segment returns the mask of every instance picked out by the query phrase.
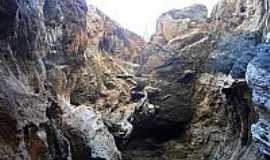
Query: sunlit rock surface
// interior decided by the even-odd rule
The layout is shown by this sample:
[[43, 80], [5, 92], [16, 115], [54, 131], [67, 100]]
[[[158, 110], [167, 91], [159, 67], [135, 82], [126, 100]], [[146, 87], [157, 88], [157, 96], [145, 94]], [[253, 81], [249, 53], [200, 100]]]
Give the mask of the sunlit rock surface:
[[157, 22], [157, 27], [156, 32], [158, 32], [153, 35], [152, 39], [156, 40], [161, 39], [159, 40], [163, 39], [164, 42], [168, 42], [171, 41], [178, 36], [185, 33], [198, 30], [199, 27], [206, 27], [202, 24], [207, 21], [206, 20], [208, 12], [206, 6], [200, 5], [194, 5], [191, 7], [187, 7], [183, 9], [179, 10], [173, 10], [163, 14], [164, 15], [160, 16]]
[[138, 59], [140, 54], [144, 48], [145, 46], [145, 42], [140, 36], [123, 28], [116, 22], [112, 20], [100, 10], [93, 6], [89, 6], [88, 8], [87, 21], [88, 35], [91, 40], [92, 43], [98, 44], [100, 50], [104, 51], [120, 60], [131, 62], [138, 63]]

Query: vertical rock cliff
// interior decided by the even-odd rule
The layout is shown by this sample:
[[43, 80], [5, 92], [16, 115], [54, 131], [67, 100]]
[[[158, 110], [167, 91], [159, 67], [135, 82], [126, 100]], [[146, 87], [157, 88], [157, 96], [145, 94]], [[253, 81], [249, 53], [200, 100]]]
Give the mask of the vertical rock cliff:
[[149, 96], [149, 101], [156, 106], [156, 114], [150, 117], [139, 126], [138, 130], [143, 130], [145, 134], [137, 136], [135, 126], [134, 139], [127, 145], [126, 154], [128, 159], [212, 159], [222, 159], [226, 160], [233, 159], [267, 159], [269, 150], [267, 113], [263, 113], [260, 108], [267, 108], [268, 100], [268, 65], [268, 40], [267, 36], [268, 18], [268, 1], [234, 1], [221, 0], [215, 7], [210, 18], [207, 18], [207, 8], [201, 5], [195, 5], [179, 10], [173, 10], [163, 14], [157, 22], [157, 29], [141, 58], [142, 66], [138, 73], [151, 74], [152, 86], [159, 89], [156, 93]]
[[[40, 0], [36, 1], [14, 0], [0, 2], [1, 31], [0, 46], [0, 74], [1, 78], [0, 107], [1, 114], [0, 137], [0, 157], [5, 160], [16, 159], [30, 159], [34, 160], [43, 159], [121, 159], [121, 154], [116, 146], [114, 138], [107, 125], [116, 125], [115, 132], [122, 128], [121, 134], [130, 131], [129, 123], [120, 117], [118, 121], [107, 116], [119, 108], [125, 108], [129, 103], [129, 89], [133, 83], [115, 77], [128, 74], [121, 65], [127, 57], [135, 62], [139, 52], [144, 46], [144, 41], [138, 36], [122, 28], [94, 7], [88, 7], [84, 0]], [[130, 64], [124, 64], [131, 68], [135, 67]], [[120, 57], [123, 61], [113, 61]], [[123, 55], [129, 52], [127, 56]]]
[[209, 12], [205, 6], [198, 4], [189, 7], [169, 11], [161, 15], [157, 22], [156, 32], [152, 36], [151, 40], [147, 43], [139, 36], [125, 29], [93, 6], [88, 6], [84, 0], [0, 0], [0, 160], [142, 160], [251, 160], [270, 159], [270, 118], [270, 67], [269, 0], [220, 0], [208, 18]]

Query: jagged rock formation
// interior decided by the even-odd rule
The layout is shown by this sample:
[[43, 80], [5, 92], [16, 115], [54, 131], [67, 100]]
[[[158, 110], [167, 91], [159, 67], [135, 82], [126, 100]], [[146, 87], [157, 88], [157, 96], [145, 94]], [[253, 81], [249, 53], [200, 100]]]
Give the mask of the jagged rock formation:
[[[128, 159], [165, 159], [237, 159], [248, 159], [252, 160], [266, 158], [269, 152], [268, 137], [268, 122], [260, 120], [259, 124], [251, 125], [258, 120], [258, 115], [255, 111], [256, 106], [251, 100], [265, 106], [269, 98], [267, 92], [269, 75], [267, 71], [268, 44], [260, 44], [267, 39], [265, 32], [267, 25], [267, 1], [228, 1], [224, 0], [219, 2], [212, 14], [211, 20], [206, 18], [207, 13], [201, 5], [195, 5], [179, 11], [174, 10], [164, 14], [158, 21], [157, 31], [154, 35], [141, 59], [143, 64], [141, 72], [145, 71], [153, 76], [151, 85], [162, 90], [149, 98], [151, 103], [158, 106], [157, 113], [149, 118], [155, 121], [145, 128], [137, 128], [147, 133], [147, 129], [160, 128], [153, 133], [142, 136], [136, 136], [136, 126], [134, 133], [134, 143], [132, 140], [127, 146], [125, 154]], [[258, 61], [257, 66], [263, 66], [264, 70], [256, 71], [252, 66]], [[187, 28], [184, 24], [191, 25], [187, 19], [197, 25]], [[249, 85], [253, 91], [252, 96], [246, 81], [251, 81]], [[187, 14], [196, 9], [199, 11], [194, 14]], [[259, 114], [260, 119], [267, 116]], [[171, 18], [177, 14], [179, 18]], [[166, 140], [160, 142], [161, 137]], [[259, 54], [265, 58], [259, 58]], [[151, 120], [142, 123], [147, 124]], [[161, 127], [159, 123], [165, 125]], [[256, 145], [252, 140], [256, 140]], [[254, 146], [259, 146], [259, 150]], [[169, 134], [177, 132], [177, 134]], [[245, 79], [247, 73], [247, 80]]]
[[265, 155], [269, 158], [270, 154], [269, 146], [270, 148], [269, 139], [270, 141], [269, 132], [269, 109], [270, 99], [269, 94], [270, 96], [269, 87], [269, 75], [270, 77], [269, 70], [270, 69], [269, 64], [270, 56], [268, 48], [269, 48], [269, 45], [262, 45], [258, 47], [261, 48], [261, 52], [257, 52], [257, 56], [248, 64], [246, 75], [247, 80], [249, 84], [252, 89], [252, 98], [253, 102], [259, 106], [258, 109], [260, 116], [259, 122], [253, 125], [252, 128], [252, 132], [254, 140], [258, 143], [258, 146], [261, 153]]
[[[1, 127], [0, 136], [0, 156], [2, 160], [19, 159], [35, 159], [121, 159], [121, 154], [117, 148], [114, 139], [103, 118], [106, 117], [106, 123], [111, 125], [115, 132], [122, 130], [130, 133], [129, 123], [120, 117], [118, 121], [108, 116], [112, 113], [119, 112], [120, 108], [124, 109], [129, 102], [130, 95], [129, 90], [134, 83], [116, 77], [120, 74], [127, 74], [110, 54], [114, 54], [125, 59], [121, 54], [127, 51], [131, 59], [137, 56], [144, 42], [140, 37], [123, 29], [93, 7], [87, 7], [86, 1], [80, 0], [71, 1], [47, 0], [32, 1], [16, 0], [5, 1], [1, 0], [0, 5], [1, 28], [0, 45], [1, 50], [0, 61], [1, 90], [0, 95]], [[121, 45], [116, 48], [110, 48], [116, 44]], [[116, 49], [122, 50], [119, 54]], [[99, 25], [105, 26], [99, 29]], [[103, 39], [113, 39], [108, 41]]]
[[160, 16], [157, 22], [157, 25], [156, 32], [152, 37], [152, 38], [151, 42], [155, 42], [159, 44], [162, 44], [170, 42], [171, 43], [176, 40], [181, 41], [178, 39], [174, 39], [180, 37], [176, 37], [184, 34], [188, 34], [186, 33], [192, 31], [196, 31], [200, 28], [204, 28], [203, 23], [206, 20], [208, 12], [206, 7], [202, 5], [196, 5], [192, 7], [188, 7], [180, 10], [172, 10]]
[[87, 20], [88, 26], [87, 26], [89, 31], [88, 35], [92, 42], [93, 43], [98, 44], [100, 50], [104, 51], [111, 55], [113, 55], [116, 59], [120, 59], [125, 61], [121, 63], [128, 62], [133, 62], [138, 63], [138, 61], [140, 54], [144, 48], [145, 46], [145, 41], [139, 36], [123, 28], [114, 21], [110, 19], [107, 15], [104, 14], [94, 6], [90, 6], [88, 7], [88, 11]]
[[208, 28], [207, 23], [207, 16], [208, 12], [206, 7], [201, 5], [195, 5], [194, 7], [186, 8], [182, 10], [175, 10], [165, 13], [161, 16], [157, 22], [157, 26], [156, 33], [152, 37], [146, 50], [142, 56], [140, 63], [143, 64], [148, 63], [140, 69], [144, 72], [152, 71], [156, 67], [160, 66], [167, 60], [172, 57], [173, 52], [178, 52], [187, 46], [186, 50], [190, 50], [187, 48], [192, 46], [191, 45], [198, 41], [199, 39], [203, 41], [199, 43], [208, 43], [209, 39], [203, 39], [207, 37]]
[[269, 45], [268, 21], [269, 17], [269, 2], [257, 0], [221, 0], [211, 14], [211, 18], [207, 18], [208, 12], [205, 6], [197, 4], [183, 9], [170, 11], [161, 15], [157, 22], [157, 29], [147, 46], [143, 39], [131, 32], [124, 29], [96, 8], [86, 4], [84, 0], [0, 0], [0, 17], [2, 22], [0, 28], [0, 160], [52, 160], [82, 160], [86, 159], [101, 160], [141, 160], [204, 160], [256, 160], [269, 158], [270, 154], [269, 133], [270, 123], [268, 110], [270, 106]]
[[247, 71], [247, 79], [249, 82], [253, 90], [253, 97], [252, 95], [253, 101], [255, 103], [265, 107], [268, 108], [270, 107], [270, 101], [269, 96], [270, 96], [268, 91], [269, 89], [269, 72], [270, 67], [268, 61], [269, 63], [269, 49], [268, 51], [269, 46], [260, 46], [260, 48], [266, 49], [262, 51], [264, 52], [257, 52], [258, 56], [257, 56], [248, 64]]

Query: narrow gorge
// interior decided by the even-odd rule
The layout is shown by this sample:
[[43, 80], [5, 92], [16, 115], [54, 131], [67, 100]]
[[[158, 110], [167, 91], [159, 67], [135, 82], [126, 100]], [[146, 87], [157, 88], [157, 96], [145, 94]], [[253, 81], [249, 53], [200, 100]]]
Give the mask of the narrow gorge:
[[85, 0], [0, 0], [0, 160], [266, 160], [270, 159], [270, 13], [270, 0], [219, 0], [211, 12], [206, 6], [199, 4], [180, 9], [174, 9], [160, 15], [157, 21], [156, 30], [149, 41], [126, 29], [93, 5], [88, 5]]

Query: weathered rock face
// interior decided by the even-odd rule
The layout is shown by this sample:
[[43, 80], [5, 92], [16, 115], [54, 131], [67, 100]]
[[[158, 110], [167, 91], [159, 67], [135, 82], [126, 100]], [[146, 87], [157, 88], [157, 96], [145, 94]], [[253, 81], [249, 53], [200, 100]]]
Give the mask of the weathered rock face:
[[[269, 90], [270, 84], [269, 83], [270, 77], [270, 68], [269, 64], [270, 56], [268, 49], [267, 51], [260, 53], [250, 62], [247, 68], [247, 81], [248, 79], [250, 85], [253, 90], [253, 102], [254, 102], [259, 105], [262, 106], [266, 107], [268, 110], [270, 107], [270, 101], [269, 97], [270, 95]], [[265, 46], [268, 47], [270, 46]]]
[[[219, 22], [218, 20], [224, 21], [226, 17], [228, 23], [227, 29], [235, 30], [245, 32], [251, 32], [253, 34], [252, 38], [247, 38], [255, 42], [254, 45], [249, 44], [249, 47], [241, 47], [241, 50], [235, 52], [242, 54], [240, 59], [235, 63], [231, 71], [232, 75], [236, 78], [241, 78], [245, 76], [246, 80], [250, 87], [252, 91], [252, 100], [255, 105], [258, 105], [257, 110], [258, 115], [259, 113], [259, 121], [255, 124], [252, 125], [252, 135], [260, 154], [265, 158], [269, 158], [269, 143], [268, 145], [269, 138], [267, 133], [266, 133], [269, 127], [269, 121], [268, 119], [269, 115], [268, 111], [269, 91], [269, 83], [268, 85], [269, 77], [268, 65], [269, 57], [269, 29], [268, 25], [269, 21], [269, 1], [239, 1], [239, 3], [235, 3], [235, 1], [224, 1], [218, 5], [217, 4], [217, 9], [213, 12], [213, 16], [217, 19], [215, 22]], [[235, 13], [233, 16], [236, 21], [232, 21], [232, 20], [228, 18], [229, 14], [223, 14], [227, 11], [225, 10], [229, 10]], [[230, 27], [233, 23], [235, 27]], [[224, 28], [224, 22], [219, 24], [223, 24]], [[266, 43], [260, 43], [262, 42], [268, 42]]]
[[[268, 29], [269, 9], [269, 2], [256, 0], [221, 0], [215, 8], [210, 19], [207, 18], [208, 12], [205, 6], [195, 5], [179, 10], [173, 10], [163, 14], [157, 22], [157, 30], [147, 47], [141, 37], [124, 29], [93, 6], [87, 6], [84, 0], [8, 0], [0, 0], [0, 16], [1, 20], [0, 31], [0, 160], [40, 160], [44, 159], [67, 160], [101, 160], [138, 160], [142, 159], [147, 160], [205, 160], [257, 160], [270, 157], [269, 130], [270, 126], [269, 113], [270, 101], [269, 50], [270, 50]], [[139, 68], [137, 62], [141, 64]]]
[[249, 31], [254, 29], [260, 25], [264, 25], [262, 20], [266, 18], [266, 13], [269, 8], [268, 7], [267, 1], [251, 0], [221, 0], [214, 8], [211, 17], [215, 24], [215, 29], [222, 31], [227, 31], [242, 30]]
[[258, 49], [259, 47], [261, 52], [258, 52], [256, 57], [248, 64], [246, 75], [246, 78], [249, 84], [249, 85], [252, 89], [252, 99], [254, 103], [258, 105], [258, 111], [260, 115], [260, 117], [259, 122], [253, 125], [252, 128], [252, 132], [254, 140], [257, 142], [260, 152], [269, 158], [270, 154], [269, 148], [270, 146], [268, 142], [270, 137], [268, 132], [270, 123], [269, 122], [269, 113], [270, 101], [269, 94], [270, 96], [269, 83], [270, 78], [269, 67], [270, 69], [269, 64], [270, 57], [269, 50], [268, 51], [269, 46], [268, 44], [263, 45], [258, 46]]
[[[73, 155], [73, 159], [89, 159], [90, 156], [93, 159], [113, 159], [117, 160], [121, 159], [121, 155], [116, 147], [113, 136], [112, 136], [103, 122], [101, 115], [96, 114], [94, 110], [85, 106], [78, 106], [78, 107], [67, 113], [63, 115], [64, 126], [63, 127], [66, 133], [66, 135], [69, 139], [72, 145]], [[75, 132], [70, 132], [71, 129]]]
[[[198, 69], [202, 67], [206, 58], [214, 46], [214, 42], [211, 36], [207, 34], [208, 30], [206, 22], [207, 10], [205, 6], [196, 5], [180, 10], [174, 10], [162, 15], [158, 23], [157, 32], [154, 36], [147, 49], [144, 56], [144, 64], [141, 69], [142, 73], [149, 72], [152, 76], [152, 86], [155, 88], [161, 89], [157, 92], [149, 95], [149, 102], [158, 107], [156, 115], [155, 114], [143, 124], [150, 122], [155, 126], [171, 124], [179, 125], [179, 123], [185, 124], [185, 123], [190, 121], [192, 117], [193, 109], [192, 105], [193, 101], [192, 99], [194, 92], [196, 80], [199, 73]], [[165, 40], [166, 44], [156, 41], [155, 36], [161, 35]], [[173, 25], [167, 23], [168, 18], [172, 20]], [[180, 24], [186, 24], [186, 27], [181, 26]], [[198, 10], [198, 12], [193, 12], [194, 10]], [[174, 30], [170, 28], [174, 26]], [[164, 127], [156, 127], [160, 129]], [[172, 31], [177, 30], [176, 33]], [[169, 36], [170, 34], [174, 36]]]
[[[260, 69], [260, 73], [251, 68], [260, 55], [266, 55], [263, 59], [267, 61], [268, 53], [268, 44], [261, 44], [265, 39], [266, 9], [262, 1], [228, 1], [219, 1], [210, 21], [203, 16], [194, 28], [185, 28], [182, 24], [178, 32], [174, 32], [177, 25], [168, 22], [168, 14], [163, 15], [157, 31], [142, 57], [142, 71], [152, 74], [153, 80], [152, 86], [159, 89], [159, 92], [149, 97], [151, 103], [158, 106], [153, 115], [142, 124], [147, 124], [145, 128], [139, 126], [139, 130], [143, 130], [160, 128], [150, 135], [136, 136], [136, 126], [134, 139], [126, 147], [124, 155], [127, 159], [157, 159], [249, 159], [261, 159], [260, 153], [267, 156], [268, 152], [267, 134], [268, 126], [266, 121], [253, 125], [258, 119], [258, 115], [255, 111], [255, 106], [252, 102], [260, 101], [259, 104], [267, 105], [267, 91], [268, 85], [262, 75], [267, 78], [267, 72]], [[258, 66], [268, 66], [261, 59]], [[247, 84], [248, 79], [252, 80], [248, 84], [253, 88], [251, 92]], [[160, 138], [155, 136], [159, 134], [163, 135], [163, 142]], [[265, 119], [261, 114], [259, 112], [259, 119]], [[256, 146], [259, 146], [261, 152], [257, 152]], [[137, 158], [141, 151], [145, 154]], [[164, 132], [161, 128], [159, 123], [163, 124]], [[194, 10], [196, 5], [187, 9]], [[188, 14], [192, 20], [193, 14]], [[255, 99], [259, 94], [261, 99]], [[165, 26], [172, 27], [166, 30]], [[171, 12], [180, 13], [175, 10]], [[169, 134], [177, 132], [176, 135]], [[204, 12], [197, 12], [203, 15]], [[259, 143], [254, 143], [254, 139]], [[140, 144], [145, 144], [143, 148]]]
[[[150, 72], [157, 67], [159, 67], [164, 64], [170, 59], [175, 52], [179, 52], [185, 48], [187, 56], [190, 49], [195, 49], [193, 44], [197, 42], [200, 43], [208, 43], [212, 39], [206, 34], [208, 34], [207, 16], [208, 12], [206, 7], [201, 5], [195, 5], [190, 7], [185, 8], [182, 10], [175, 10], [165, 13], [158, 19], [156, 33], [152, 37], [143, 55], [142, 53], [140, 64], [144, 64], [140, 71], [145, 72]], [[209, 44], [210, 50], [211, 48], [211, 44]], [[195, 57], [194, 55], [189, 57]]]
[[[130, 96], [129, 89], [132, 83], [116, 77], [119, 74], [127, 74], [117, 62], [110, 56], [104, 54], [105, 51], [125, 59], [121, 54], [125, 52], [132, 53], [129, 58], [136, 57], [145, 42], [138, 36], [125, 30], [106, 17], [97, 23], [95, 19], [104, 18], [102, 13], [92, 7], [87, 7], [85, 0], [65, 1], [54, 0], [22, 1], [9, 0], [11, 1], [0, 1], [0, 12], [1, 22], [0, 51], [0, 74], [1, 78], [0, 107], [1, 112], [0, 150], [1, 159], [30, 159], [34, 160], [43, 159], [103, 159], [112, 160], [121, 159], [121, 155], [116, 146], [113, 136], [103, 121], [103, 116], [106, 117], [117, 109], [128, 105]], [[120, 118], [117, 122], [109, 118], [111, 124], [125, 122], [126, 125], [113, 127], [117, 131], [131, 124]], [[121, 53], [117, 53], [116, 49], [110, 50], [112, 44], [120, 45]], [[115, 39], [102, 44], [105, 38]], [[127, 128], [129, 132], [133, 128]]]
[[[142, 123], [147, 127], [142, 129], [144, 134], [136, 132], [136, 123], [134, 130], [134, 137], [131, 137], [131, 141], [127, 145], [123, 153], [126, 159], [178, 159], [251, 159], [261, 159], [256, 155], [256, 150], [252, 142], [251, 130], [251, 124], [256, 121], [256, 114], [251, 104], [250, 99], [251, 94], [245, 81], [235, 81], [224, 75], [213, 75], [204, 73], [197, 79], [194, 88], [192, 99], [192, 117], [189, 122], [183, 123], [168, 122], [162, 125], [164, 126], [159, 125], [159, 129], [157, 131], [156, 127], [162, 120], [149, 126], [149, 121]], [[179, 111], [175, 108], [175, 114], [181, 115], [184, 111]], [[156, 109], [156, 114], [160, 114], [163, 110]], [[152, 132], [146, 131], [150, 128]], [[182, 89], [178, 89], [181, 94]], [[136, 134], [140, 135], [139, 138]]]
[[176, 37], [187, 33], [188, 32], [195, 30], [195, 31], [205, 27], [204, 22], [206, 22], [206, 20], [208, 12], [206, 7], [202, 5], [193, 5], [192, 7], [188, 7], [180, 10], [173, 10], [163, 14], [159, 18], [157, 22], [157, 25], [156, 32], [152, 37], [152, 42], [161, 43], [163, 42], [163, 44], [167, 42], [175, 40], [174, 38], [178, 38], [180, 37]]
[[138, 58], [145, 46], [145, 41], [139, 36], [123, 28], [115, 22], [109, 18], [109, 17], [93, 6], [90, 6], [89, 9], [88, 13], [87, 20], [88, 25], [87, 25], [89, 32], [88, 34], [91, 39], [92, 43], [98, 44], [100, 50], [104, 51], [113, 56], [124, 61], [133, 62], [138, 63]]

